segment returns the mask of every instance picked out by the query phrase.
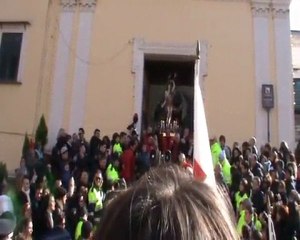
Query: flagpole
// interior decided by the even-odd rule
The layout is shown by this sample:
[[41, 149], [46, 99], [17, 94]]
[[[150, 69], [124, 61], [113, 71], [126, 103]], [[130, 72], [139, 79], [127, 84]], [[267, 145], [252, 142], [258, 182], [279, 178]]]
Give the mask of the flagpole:
[[196, 52], [195, 68], [194, 85], [194, 151], [193, 164], [194, 174], [195, 178], [205, 182], [215, 188], [215, 178], [213, 169], [212, 158], [210, 149], [208, 133], [205, 114], [204, 105], [200, 86], [200, 82], [202, 77], [200, 66], [201, 57], [200, 54], [200, 43], [201, 42], [197, 41]]
[[269, 240], [276, 240], [276, 235], [273, 222], [270, 211], [271, 206], [270, 203], [270, 199], [268, 195], [267, 198], [267, 214], [268, 226], [268, 230]]

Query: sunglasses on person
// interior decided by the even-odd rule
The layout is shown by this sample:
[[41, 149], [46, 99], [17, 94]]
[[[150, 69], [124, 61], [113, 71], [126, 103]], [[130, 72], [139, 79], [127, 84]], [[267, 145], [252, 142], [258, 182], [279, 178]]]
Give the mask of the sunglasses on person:
[[102, 178], [100, 177], [95, 177], [95, 180], [98, 181], [102, 180]]

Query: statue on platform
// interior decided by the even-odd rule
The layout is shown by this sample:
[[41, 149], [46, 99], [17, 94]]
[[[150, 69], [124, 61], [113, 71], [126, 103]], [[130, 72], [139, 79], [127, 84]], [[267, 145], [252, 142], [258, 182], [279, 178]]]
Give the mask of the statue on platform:
[[175, 82], [176, 76], [177, 78], [176, 74], [171, 74], [168, 78], [168, 82], [166, 88], [164, 92], [164, 97], [162, 101], [158, 104], [155, 111], [155, 115], [154, 117], [156, 122], [157, 122], [160, 126], [162, 121], [166, 128], [169, 128], [174, 127], [174, 123], [178, 127], [181, 125], [186, 114], [187, 104], [187, 103], [183, 95], [183, 94], [178, 91], [177, 91]]
[[164, 109], [165, 113], [165, 116], [166, 124], [169, 125], [171, 124], [175, 117], [175, 113], [177, 110], [174, 105], [173, 98], [174, 100], [175, 90], [176, 86], [174, 80], [170, 80], [165, 91], [165, 96], [164, 100], [161, 104], [161, 108]]

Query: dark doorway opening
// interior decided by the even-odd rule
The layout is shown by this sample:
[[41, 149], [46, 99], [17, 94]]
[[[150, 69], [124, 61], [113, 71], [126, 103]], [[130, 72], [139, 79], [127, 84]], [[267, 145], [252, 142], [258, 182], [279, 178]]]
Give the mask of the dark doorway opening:
[[142, 129], [146, 129], [150, 125], [153, 129], [157, 129], [160, 121], [164, 117], [162, 113], [164, 110], [160, 107], [166, 98], [166, 93], [171, 79], [174, 80], [174, 104], [180, 111], [178, 117], [180, 125], [180, 129], [187, 128], [193, 131], [193, 118], [194, 84], [194, 59], [177, 59], [171, 56], [162, 60], [159, 56], [154, 57], [148, 56], [144, 63], [144, 73], [143, 106]]

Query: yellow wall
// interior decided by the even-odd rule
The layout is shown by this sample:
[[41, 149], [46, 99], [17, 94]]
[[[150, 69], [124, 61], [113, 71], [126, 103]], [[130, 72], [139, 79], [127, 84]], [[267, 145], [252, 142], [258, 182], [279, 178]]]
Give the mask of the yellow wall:
[[[98, 126], [110, 135], [113, 131], [123, 129], [131, 118], [133, 111], [134, 78], [130, 71], [132, 66], [132, 46], [127, 43], [135, 37], [144, 38], [146, 42], [179, 43], [193, 43], [198, 39], [207, 40], [210, 46], [208, 52], [208, 76], [205, 83], [205, 89], [207, 118], [210, 131], [216, 134], [225, 134], [229, 139], [241, 141], [253, 135], [255, 130], [254, 121], [254, 75], [252, 17], [249, 3], [241, 2], [199, 1], [121, 1], [112, 0], [99, 2], [95, 15], [95, 23], [93, 28], [92, 51], [90, 73], [87, 101], [86, 127], [91, 131]], [[125, 48], [115, 59], [110, 59], [121, 50]]]
[[41, 60], [47, 9], [47, 1], [25, 0], [1, 0], [0, 7], [0, 21], [26, 21], [31, 22], [26, 31], [27, 38], [25, 47], [26, 57], [24, 64], [23, 76], [21, 85], [0, 84], [0, 107], [1, 111], [0, 124], [0, 161], [6, 162], [8, 169], [15, 168], [19, 163], [23, 140], [22, 136], [5, 134], [2, 132], [10, 132], [20, 134], [27, 132], [31, 134], [34, 130], [36, 107], [36, 101], [38, 90], [38, 80], [40, 76], [40, 72]]
[[[134, 112], [134, 77], [132, 73], [133, 51], [133, 38], [142, 38], [147, 42], [176, 43], [194, 43], [198, 40], [207, 40], [209, 45], [208, 54], [208, 76], [205, 81], [205, 105], [210, 135], [217, 135], [224, 134], [230, 144], [234, 141], [242, 142], [255, 134], [255, 100], [254, 51], [252, 17], [250, 5], [247, 1], [212, 1], [200, 0], [196, 1], [168, 0], [102, 0], [97, 3], [92, 30], [89, 75], [86, 98], [86, 111], [84, 123], [88, 138], [92, 135], [93, 129], [98, 128], [102, 130], [102, 135], [124, 130], [131, 119]], [[39, 116], [44, 113], [48, 122], [49, 118], [58, 34], [58, 28], [60, 12], [59, 1], [33, 0], [0, 0], [0, 12], [1, 20], [19, 20], [28, 21], [32, 24], [28, 27], [24, 77], [22, 85], [0, 85], [0, 107], [1, 111], [0, 126], [0, 161], [6, 161], [10, 170], [17, 167], [21, 153], [23, 137], [12, 135], [1, 134], [1, 131], [21, 133], [34, 133]], [[71, 49], [73, 49], [67, 75], [67, 88], [65, 99], [64, 127], [68, 129], [75, 61], [76, 57], [74, 53], [76, 49], [79, 17], [79, 12], [77, 8], [74, 20], [74, 25]], [[276, 118], [274, 114], [275, 121], [273, 129], [276, 133]]]

